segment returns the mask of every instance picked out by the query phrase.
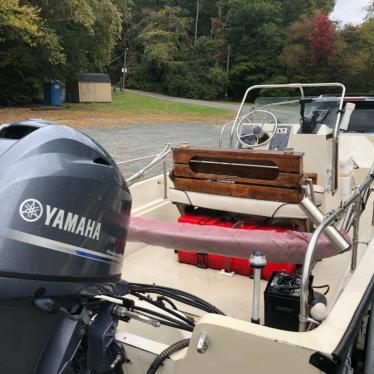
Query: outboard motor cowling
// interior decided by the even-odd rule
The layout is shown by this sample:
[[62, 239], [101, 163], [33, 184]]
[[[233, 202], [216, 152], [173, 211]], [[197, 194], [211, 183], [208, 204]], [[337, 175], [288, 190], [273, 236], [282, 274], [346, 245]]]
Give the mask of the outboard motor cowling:
[[[63, 126], [31, 122], [3, 126], [0, 130], [0, 171], [0, 197], [2, 213], [0, 217], [0, 281], [8, 286], [0, 288], [0, 299], [31, 296], [41, 280], [48, 293], [55, 295], [75, 292], [76, 284], [106, 282], [120, 279], [122, 267], [122, 259], [127, 233], [128, 220], [131, 206], [131, 198], [125, 182], [115, 163], [105, 150], [87, 136], [73, 129]], [[27, 280], [27, 282], [19, 282], [15, 280]]]

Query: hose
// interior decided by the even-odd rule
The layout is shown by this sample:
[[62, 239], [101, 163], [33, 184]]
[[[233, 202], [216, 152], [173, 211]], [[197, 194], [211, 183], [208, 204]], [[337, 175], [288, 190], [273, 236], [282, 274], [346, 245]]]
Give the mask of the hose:
[[167, 358], [168, 358], [174, 353], [183, 349], [184, 348], [188, 347], [189, 343], [190, 343], [190, 339], [184, 339], [182, 340], [177, 342], [173, 344], [160, 353], [154, 360], [151, 365], [147, 372], [147, 374], [154, 374]]
[[194, 326], [194, 323], [183, 316], [179, 313], [174, 310], [170, 310], [170, 309], [160, 305], [159, 304], [148, 297], [142, 295], [142, 294], [134, 292], [133, 295], [137, 297], [141, 300], [145, 301], [150, 304], [155, 306], [162, 310], [167, 312], [168, 313], [190, 325]]
[[196, 308], [201, 309], [208, 312], [208, 313], [212, 313], [224, 315], [224, 313], [214, 306], [210, 304], [204, 300], [196, 296], [180, 290], [167, 287], [163, 286], [158, 286], [154, 284], [129, 283], [130, 289], [130, 293], [133, 294], [134, 292], [143, 293], [154, 293], [165, 296], [172, 299], [192, 306]]

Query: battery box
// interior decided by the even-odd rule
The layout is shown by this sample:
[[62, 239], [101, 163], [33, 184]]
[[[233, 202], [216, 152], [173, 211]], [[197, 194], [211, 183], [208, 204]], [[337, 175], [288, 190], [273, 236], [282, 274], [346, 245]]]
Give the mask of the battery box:
[[265, 308], [265, 324], [266, 326], [289, 331], [298, 331], [300, 306], [301, 275], [293, 273], [281, 272], [273, 272], [271, 277], [264, 292]]

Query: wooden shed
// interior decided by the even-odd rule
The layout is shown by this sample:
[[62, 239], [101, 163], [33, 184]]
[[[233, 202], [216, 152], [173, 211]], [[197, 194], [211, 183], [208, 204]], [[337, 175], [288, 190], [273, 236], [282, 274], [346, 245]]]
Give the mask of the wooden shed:
[[72, 81], [68, 83], [67, 88], [67, 101], [80, 102], [112, 102], [111, 85], [111, 81], [109, 75], [102, 73], [77, 73]]

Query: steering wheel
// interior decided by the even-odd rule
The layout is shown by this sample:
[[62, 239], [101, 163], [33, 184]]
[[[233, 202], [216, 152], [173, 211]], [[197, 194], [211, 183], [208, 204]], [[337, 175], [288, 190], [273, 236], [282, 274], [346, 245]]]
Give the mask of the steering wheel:
[[[269, 143], [276, 133], [278, 126], [278, 120], [272, 112], [266, 110], [256, 109], [244, 116], [239, 120], [236, 131], [236, 136], [239, 143], [242, 146], [246, 148], [253, 148], [261, 146]], [[252, 124], [251, 119], [256, 113], [263, 113], [271, 118], [271, 122], [264, 122], [260, 125], [256, 124]], [[271, 124], [272, 126], [271, 130], [264, 129], [265, 124], [267, 125]], [[246, 130], [243, 134], [244, 126], [246, 126]]]

